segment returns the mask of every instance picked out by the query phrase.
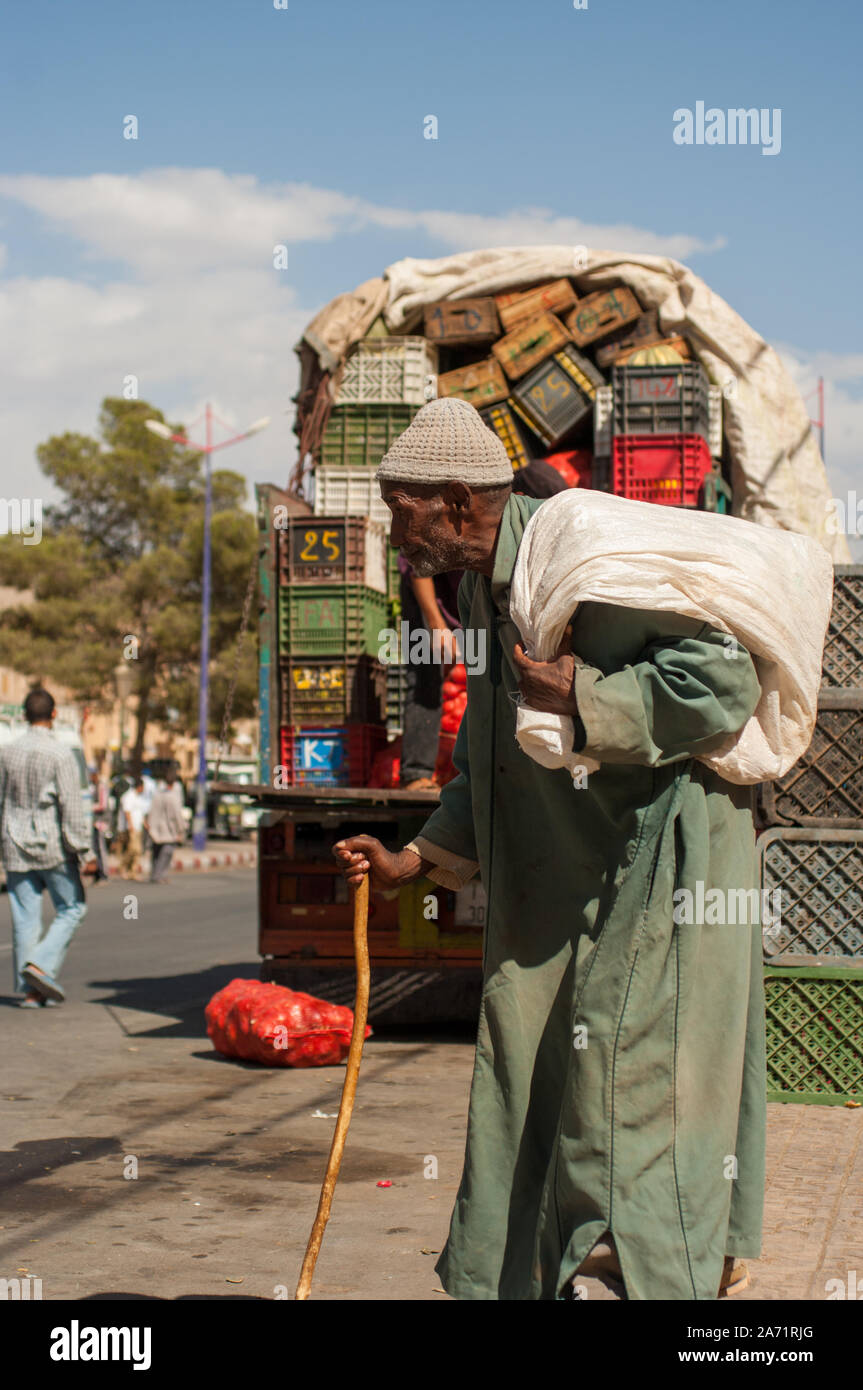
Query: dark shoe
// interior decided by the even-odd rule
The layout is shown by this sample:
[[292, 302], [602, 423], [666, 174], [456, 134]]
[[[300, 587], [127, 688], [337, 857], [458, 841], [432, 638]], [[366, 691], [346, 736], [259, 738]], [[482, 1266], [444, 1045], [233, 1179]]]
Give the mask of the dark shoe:
[[64, 992], [57, 982], [43, 972], [29, 964], [24, 966], [21, 972], [23, 978], [41, 995], [47, 999], [51, 999], [61, 1002], [65, 1000]]

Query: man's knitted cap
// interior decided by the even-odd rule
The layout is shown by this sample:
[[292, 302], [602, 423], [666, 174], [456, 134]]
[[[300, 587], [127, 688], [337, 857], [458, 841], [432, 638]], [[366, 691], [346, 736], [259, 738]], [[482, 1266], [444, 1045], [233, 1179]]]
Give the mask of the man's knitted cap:
[[375, 474], [377, 481], [440, 484], [458, 480], [475, 487], [493, 486], [512, 482], [513, 468], [502, 442], [484, 423], [472, 404], [457, 398], [434, 399], [420, 409], [409, 426], [394, 442]]

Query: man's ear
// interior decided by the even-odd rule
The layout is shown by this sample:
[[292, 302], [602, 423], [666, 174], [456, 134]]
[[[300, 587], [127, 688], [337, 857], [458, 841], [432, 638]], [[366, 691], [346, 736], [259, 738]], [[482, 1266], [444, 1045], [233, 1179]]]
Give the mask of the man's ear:
[[471, 505], [472, 495], [470, 487], [460, 480], [455, 480], [447, 484], [445, 491], [445, 496], [447, 503], [462, 511], [468, 511]]

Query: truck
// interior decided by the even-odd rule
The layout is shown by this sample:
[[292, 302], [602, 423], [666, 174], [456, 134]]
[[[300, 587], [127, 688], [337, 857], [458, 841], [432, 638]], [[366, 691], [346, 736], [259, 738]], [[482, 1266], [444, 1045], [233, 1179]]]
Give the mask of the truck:
[[[336, 724], [346, 744], [395, 736], [399, 730], [399, 669], [386, 669], [386, 710], [377, 687], [352, 706], [358, 663], [374, 661], [368, 633], [398, 619], [398, 575], [392, 546], [384, 560], [385, 579], [369, 563], [372, 527], [387, 529], [389, 516], [372, 475], [390, 444], [429, 398], [453, 394], [472, 403], [503, 442], [515, 470], [541, 458], [568, 482], [665, 504], [732, 512], [816, 534], [814, 492], [830, 493], [802, 400], [778, 358], [718, 297], [698, 301], [705, 288], [683, 265], [671, 281], [666, 260], [551, 247], [481, 251], [440, 263], [407, 260], [332, 303], [313, 320], [297, 349], [302, 367], [297, 407], [298, 460], [287, 486], [258, 485], [260, 781], [243, 789], [258, 805], [258, 920], [262, 978], [350, 1004], [354, 979], [351, 896], [330, 852], [336, 839], [371, 832], [393, 849], [417, 834], [440, 794], [372, 785], [362, 776], [328, 775], [322, 750]], [[478, 879], [456, 894], [424, 878], [400, 890], [371, 896], [369, 922], [372, 1022], [456, 1021], [476, 1017], [482, 972], [485, 895]], [[807, 507], [797, 514], [796, 492], [765, 472], [749, 441], [778, 457], [788, 453], [793, 433], [795, 468], [807, 474]], [[741, 388], [714, 345], [741, 332], [755, 368]], [[333, 646], [323, 606], [327, 584], [346, 636], [343, 647]], [[690, 321], [678, 281], [702, 307]], [[841, 562], [840, 543], [819, 532], [817, 537]], [[734, 429], [723, 429], [726, 409]]]
[[[258, 828], [258, 942], [263, 979], [350, 1005], [355, 982], [351, 895], [331, 853], [335, 842], [352, 834], [372, 833], [391, 848], [401, 847], [416, 834], [438, 801], [438, 792], [316, 784], [279, 786], [285, 780], [282, 669], [287, 655], [279, 622], [279, 551], [285, 532], [278, 519], [306, 515], [312, 528], [317, 518], [298, 499], [273, 484], [256, 488], [259, 535], [259, 656], [260, 782], [242, 790], [253, 797], [261, 813]], [[456, 894], [423, 877], [403, 889], [369, 896], [369, 945], [372, 968], [370, 1017], [374, 1023], [396, 1026], [431, 1019], [442, 1025], [476, 1017], [480, 995], [485, 896], [478, 880]], [[225, 780], [213, 788], [223, 794], [230, 784]]]

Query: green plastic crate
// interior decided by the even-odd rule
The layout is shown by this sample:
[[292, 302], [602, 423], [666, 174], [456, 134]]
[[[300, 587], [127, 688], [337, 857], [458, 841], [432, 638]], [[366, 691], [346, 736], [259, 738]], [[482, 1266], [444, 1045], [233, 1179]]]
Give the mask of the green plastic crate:
[[767, 1101], [788, 1101], [807, 1104], [842, 1105], [849, 1101], [863, 1102], [863, 969], [846, 969], [768, 966], [764, 967], [767, 1056]]
[[324, 433], [318, 461], [323, 466], [377, 467], [393, 442], [410, 424], [419, 407], [402, 404], [337, 405], [332, 409]]
[[279, 624], [280, 652], [283, 657], [334, 655], [352, 657], [364, 654], [377, 657], [380, 646], [379, 632], [388, 627], [387, 596], [363, 585], [341, 584], [319, 585], [282, 585], [279, 592]]
[[388, 545], [387, 560], [387, 594], [390, 602], [400, 600], [400, 572], [398, 566], [398, 559], [399, 551]]

